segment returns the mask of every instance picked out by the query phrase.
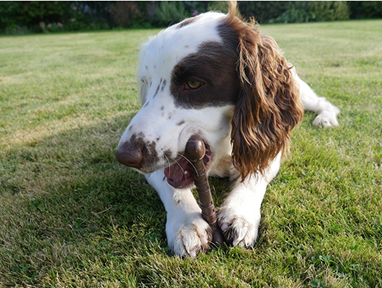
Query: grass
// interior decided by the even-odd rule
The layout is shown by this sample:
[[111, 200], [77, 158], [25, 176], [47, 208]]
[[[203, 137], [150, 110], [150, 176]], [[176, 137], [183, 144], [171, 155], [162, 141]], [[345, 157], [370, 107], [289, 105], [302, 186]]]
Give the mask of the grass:
[[[159, 198], [142, 176], [115, 161], [114, 155], [119, 138], [127, 125], [139, 108], [136, 98], [136, 71], [140, 43], [156, 32], [147, 30], [0, 37], [0, 287], [319, 287], [382, 287], [382, 123], [382, 40], [381, 20], [371, 21], [337, 22], [312, 24], [264, 25], [261, 29], [275, 38], [299, 73], [318, 93], [326, 97], [341, 109], [339, 117], [340, 126], [334, 129], [320, 129], [313, 127], [314, 113], [306, 113], [302, 124], [294, 131], [291, 151], [279, 174], [269, 187], [262, 206], [262, 218], [259, 240], [253, 249], [222, 247], [193, 259], [180, 259], [169, 254], [164, 230], [165, 212]], [[221, 194], [229, 187], [226, 180], [211, 179], [211, 185], [217, 202], [221, 201]]]

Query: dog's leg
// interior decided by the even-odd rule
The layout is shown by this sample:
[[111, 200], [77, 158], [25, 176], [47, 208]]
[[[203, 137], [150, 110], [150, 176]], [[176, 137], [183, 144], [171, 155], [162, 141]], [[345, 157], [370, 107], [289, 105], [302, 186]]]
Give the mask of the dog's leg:
[[212, 238], [211, 229], [205, 220], [201, 217], [201, 211], [190, 189], [176, 189], [168, 184], [164, 175], [163, 170], [158, 170], [146, 176], [148, 182], [158, 193], [165, 207], [167, 213], [166, 232], [169, 247], [177, 256], [188, 256], [195, 257], [199, 251], [206, 251], [209, 247], [208, 243], [210, 242]]
[[327, 127], [338, 126], [337, 116], [340, 112], [339, 108], [338, 108], [328, 101], [324, 97], [320, 97], [310, 88], [308, 84], [301, 80], [296, 73], [293, 73], [296, 80], [297, 80], [300, 90], [300, 97], [303, 104], [305, 110], [316, 112], [317, 116], [313, 122], [314, 126], [320, 126]]
[[225, 200], [218, 212], [218, 222], [227, 240], [234, 246], [238, 245], [248, 247], [253, 246], [257, 238], [261, 215], [260, 210], [262, 201], [268, 184], [278, 173], [280, 166], [281, 153], [279, 153], [268, 170], [265, 176], [257, 175], [249, 175], [242, 183], [241, 178], [238, 179], [229, 195]]

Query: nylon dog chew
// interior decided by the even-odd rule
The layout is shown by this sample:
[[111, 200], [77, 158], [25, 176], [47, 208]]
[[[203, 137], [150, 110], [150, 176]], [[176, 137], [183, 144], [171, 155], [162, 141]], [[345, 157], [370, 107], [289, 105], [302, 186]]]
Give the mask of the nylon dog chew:
[[205, 154], [205, 146], [202, 139], [199, 135], [194, 135], [188, 140], [185, 151], [185, 155], [193, 164], [194, 168], [192, 171], [193, 176], [198, 195], [203, 218], [210, 226], [212, 230], [212, 242], [218, 245], [223, 243], [224, 239], [221, 231], [217, 224], [216, 211], [213, 201], [208, 180], [205, 167], [203, 161]]

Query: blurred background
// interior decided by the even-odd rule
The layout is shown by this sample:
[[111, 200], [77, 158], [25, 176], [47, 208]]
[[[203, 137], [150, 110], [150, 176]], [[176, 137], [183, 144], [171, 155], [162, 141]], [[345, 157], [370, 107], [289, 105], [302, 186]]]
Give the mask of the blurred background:
[[[0, 34], [18, 34], [97, 30], [166, 27], [187, 17], [191, 17], [210, 10], [227, 12], [227, 2], [219, 1], [165, 1], [161, 2], [153, 1], [134, 1], [124, 2], [112, 1], [108, 2], [68, 1], [63, 2], [59, 1], [44, 1], [22, 2], [5, 1], [0, 3]], [[258, 23], [291, 23], [321, 21], [332, 21], [354, 19], [363, 19], [382, 18], [382, 2], [348, 1], [311, 1], [307, 2], [295, 1], [239, 1], [239, 7], [241, 14], [247, 18], [254, 17]]]

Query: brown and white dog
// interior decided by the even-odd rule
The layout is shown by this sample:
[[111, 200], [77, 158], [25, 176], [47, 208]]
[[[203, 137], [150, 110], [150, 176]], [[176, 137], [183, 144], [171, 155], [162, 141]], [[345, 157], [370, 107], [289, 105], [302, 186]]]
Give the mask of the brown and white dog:
[[311, 88], [298, 77], [292, 65], [287, 62], [274, 39], [259, 32], [254, 26], [236, 17], [236, 4], [232, 3], [228, 15], [215, 12], [209, 12], [183, 21], [164, 30], [144, 44], [141, 52], [139, 73], [140, 99], [143, 107], [132, 120], [121, 137], [116, 155], [118, 161], [143, 173], [151, 186], [158, 192], [167, 212], [166, 232], [169, 246], [176, 255], [196, 256], [198, 252], [207, 250], [211, 239], [211, 230], [201, 215], [200, 209], [191, 192], [193, 186], [192, 167], [183, 154], [188, 139], [195, 134], [201, 135], [208, 149], [204, 160], [209, 175], [232, 178], [233, 187], [218, 212], [218, 223], [230, 244], [251, 247], [256, 241], [260, 219], [260, 208], [267, 185], [278, 172], [282, 156], [288, 147], [291, 130], [302, 120], [304, 108], [319, 113], [313, 123], [318, 126], [336, 126], [339, 110], [324, 98], [317, 96]]

